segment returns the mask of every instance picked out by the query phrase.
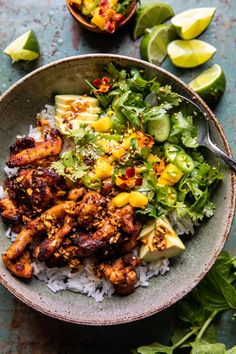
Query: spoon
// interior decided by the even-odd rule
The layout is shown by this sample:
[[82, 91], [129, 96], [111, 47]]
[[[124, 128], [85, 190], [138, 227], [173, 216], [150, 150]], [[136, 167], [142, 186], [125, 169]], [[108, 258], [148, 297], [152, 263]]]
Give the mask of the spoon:
[[181, 95], [179, 95], [180, 98], [192, 104], [193, 105], [202, 113], [194, 122], [196, 124], [198, 131], [198, 142], [200, 146], [204, 146], [211, 150], [214, 153], [224, 160], [227, 165], [233, 170], [236, 172], [236, 161], [230, 157], [226, 154], [220, 149], [211, 141], [210, 134], [209, 119], [206, 114], [201, 107], [192, 100]]

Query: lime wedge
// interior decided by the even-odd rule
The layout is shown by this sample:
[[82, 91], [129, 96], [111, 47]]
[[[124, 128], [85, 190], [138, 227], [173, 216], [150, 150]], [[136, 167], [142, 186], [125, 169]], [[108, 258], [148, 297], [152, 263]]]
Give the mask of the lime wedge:
[[208, 61], [216, 52], [216, 48], [209, 44], [205, 42], [198, 40], [189, 40], [188, 41], [182, 40], [176, 40], [170, 43], [167, 48], [167, 51], [171, 61], [175, 65], [182, 68], [191, 68], [196, 67]]
[[14, 62], [21, 60], [25, 60], [30, 61], [34, 60], [39, 57], [40, 53], [40, 51], [38, 41], [36, 36], [34, 32], [30, 30], [25, 33], [9, 44], [5, 50], [4, 51], [5, 54], [10, 56]]
[[156, 3], [146, 6], [141, 6], [138, 11], [136, 16], [134, 29], [133, 34], [134, 41], [145, 33], [146, 28], [151, 28], [168, 20], [174, 16], [175, 15], [174, 11], [171, 6], [168, 5], [163, 3]]
[[225, 75], [223, 70], [218, 64], [214, 64], [213, 66], [208, 69], [204, 71], [192, 81], [188, 85], [203, 98], [209, 105], [214, 106], [219, 100], [223, 94], [225, 90], [226, 84], [226, 80]]
[[204, 8], [197, 8], [185, 11], [177, 15], [171, 19], [171, 22], [179, 36], [183, 39], [186, 40], [192, 39], [197, 37], [207, 28], [214, 16], [216, 8], [212, 7], [206, 7]]
[[142, 59], [146, 60], [153, 64], [160, 65], [165, 58], [167, 54], [167, 48], [168, 44], [176, 38], [176, 33], [173, 27], [169, 25], [156, 25], [151, 30], [147, 30], [147, 33], [143, 37], [140, 46], [140, 52]]

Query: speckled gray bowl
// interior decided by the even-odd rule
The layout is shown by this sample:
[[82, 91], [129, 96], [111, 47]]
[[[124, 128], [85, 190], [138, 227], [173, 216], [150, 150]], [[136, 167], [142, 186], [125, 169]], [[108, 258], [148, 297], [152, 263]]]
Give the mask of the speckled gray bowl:
[[[26, 283], [11, 276], [0, 260], [0, 283], [18, 298], [28, 305], [50, 316], [73, 323], [92, 325], [107, 325], [124, 323], [140, 319], [156, 313], [170, 306], [190, 291], [203, 277], [212, 265], [223, 246], [229, 232], [232, 221], [234, 209], [234, 183], [233, 176], [227, 168], [223, 168], [225, 179], [214, 195], [214, 200], [217, 206], [215, 215], [208, 221], [203, 223], [196, 231], [194, 237], [186, 237], [187, 252], [171, 262], [171, 271], [162, 277], [153, 277], [148, 288], [138, 288], [135, 293], [127, 297], [114, 296], [98, 304], [92, 299], [82, 295], [69, 292], [54, 294], [46, 287], [45, 283], [36, 280]], [[148, 76], [157, 76], [159, 80], [165, 84], [171, 84], [176, 91], [191, 98], [193, 93], [187, 86], [176, 77], [162, 69], [142, 61], [126, 57], [100, 54], [68, 58], [55, 62], [37, 70], [24, 78], [10, 88], [0, 99], [0, 110], [1, 128], [0, 135], [1, 167], [1, 181], [4, 177], [3, 169], [8, 153], [9, 145], [13, 143], [16, 135], [26, 133], [29, 125], [35, 121], [36, 113], [42, 110], [45, 104], [53, 102], [53, 98], [56, 93], [83, 93], [88, 90], [85, 79], [91, 80], [99, 74], [105, 64], [112, 61], [123, 66], [143, 68]], [[230, 149], [225, 136], [216, 118], [203, 101], [197, 96], [199, 103], [211, 118], [211, 127], [213, 139], [217, 145], [230, 155]], [[0, 250], [1, 254], [9, 245], [9, 241], [5, 237], [5, 227], [1, 224], [1, 235]], [[209, 153], [209, 161], [216, 162], [215, 156]]]

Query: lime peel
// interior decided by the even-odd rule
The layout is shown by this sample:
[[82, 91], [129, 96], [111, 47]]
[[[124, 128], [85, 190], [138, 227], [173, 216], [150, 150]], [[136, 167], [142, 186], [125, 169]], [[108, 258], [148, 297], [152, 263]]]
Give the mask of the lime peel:
[[192, 39], [194, 40], [176, 40], [172, 42], [168, 45], [167, 50], [169, 56], [172, 63], [177, 66], [183, 68], [191, 68], [196, 67], [203, 64], [209, 60], [214, 55], [216, 51], [215, 47], [203, 41]]
[[140, 52], [142, 59], [146, 60], [156, 65], [160, 65], [165, 58], [167, 54], [167, 48], [168, 44], [176, 38], [176, 34], [174, 28], [169, 25], [156, 25], [152, 29], [146, 33], [142, 39], [140, 46]]
[[40, 54], [40, 50], [37, 38], [35, 34], [32, 30], [30, 30], [25, 33], [10, 43], [4, 51], [4, 55], [5, 54], [11, 57], [14, 63], [15, 62], [21, 60], [31, 61], [34, 60], [38, 58]]
[[218, 64], [214, 64], [213, 66], [203, 72], [193, 80], [189, 84], [189, 86], [205, 100], [208, 104], [212, 106], [216, 104], [224, 93], [226, 85], [226, 80], [224, 72], [222, 68]]
[[197, 8], [185, 11], [177, 15], [170, 20], [175, 29], [177, 33], [182, 39], [187, 40], [193, 39], [197, 37], [208, 27], [214, 16], [216, 8], [212, 7], [207, 7], [203, 8]]
[[161, 24], [166, 21], [173, 17], [175, 14], [173, 8], [167, 4], [163, 3], [156, 3], [145, 6], [141, 6], [138, 11], [136, 16], [134, 29], [133, 33], [133, 37], [135, 41], [136, 39], [144, 34], [147, 28], [151, 28], [157, 25]]

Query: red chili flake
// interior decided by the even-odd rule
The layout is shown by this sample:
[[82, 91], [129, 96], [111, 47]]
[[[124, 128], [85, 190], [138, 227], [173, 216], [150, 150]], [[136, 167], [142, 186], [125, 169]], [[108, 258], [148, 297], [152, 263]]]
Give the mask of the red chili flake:
[[124, 181], [128, 178], [123, 174], [118, 176], [119, 178], [120, 179]]
[[139, 177], [136, 179], [136, 186], [142, 186], [143, 180], [143, 178]]
[[112, 19], [117, 23], [119, 23], [124, 19], [124, 15], [120, 13], [116, 13], [113, 17]]
[[102, 83], [105, 84], [109, 84], [110, 82], [110, 78], [108, 77], [103, 77], [102, 79]]
[[101, 80], [98, 78], [97, 78], [93, 81], [93, 85], [98, 88], [102, 85], [102, 80]]
[[112, 86], [110, 83], [109, 85], [110, 79], [109, 77], [103, 77], [102, 80], [98, 78], [97, 78], [93, 81], [93, 85], [99, 89], [97, 90], [95, 90], [94, 93], [99, 95], [99, 94], [103, 93], [107, 93], [112, 87]]
[[131, 178], [135, 176], [135, 168], [134, 167], [130, 167], [126, 169], [126, 176], [129, 178]]

